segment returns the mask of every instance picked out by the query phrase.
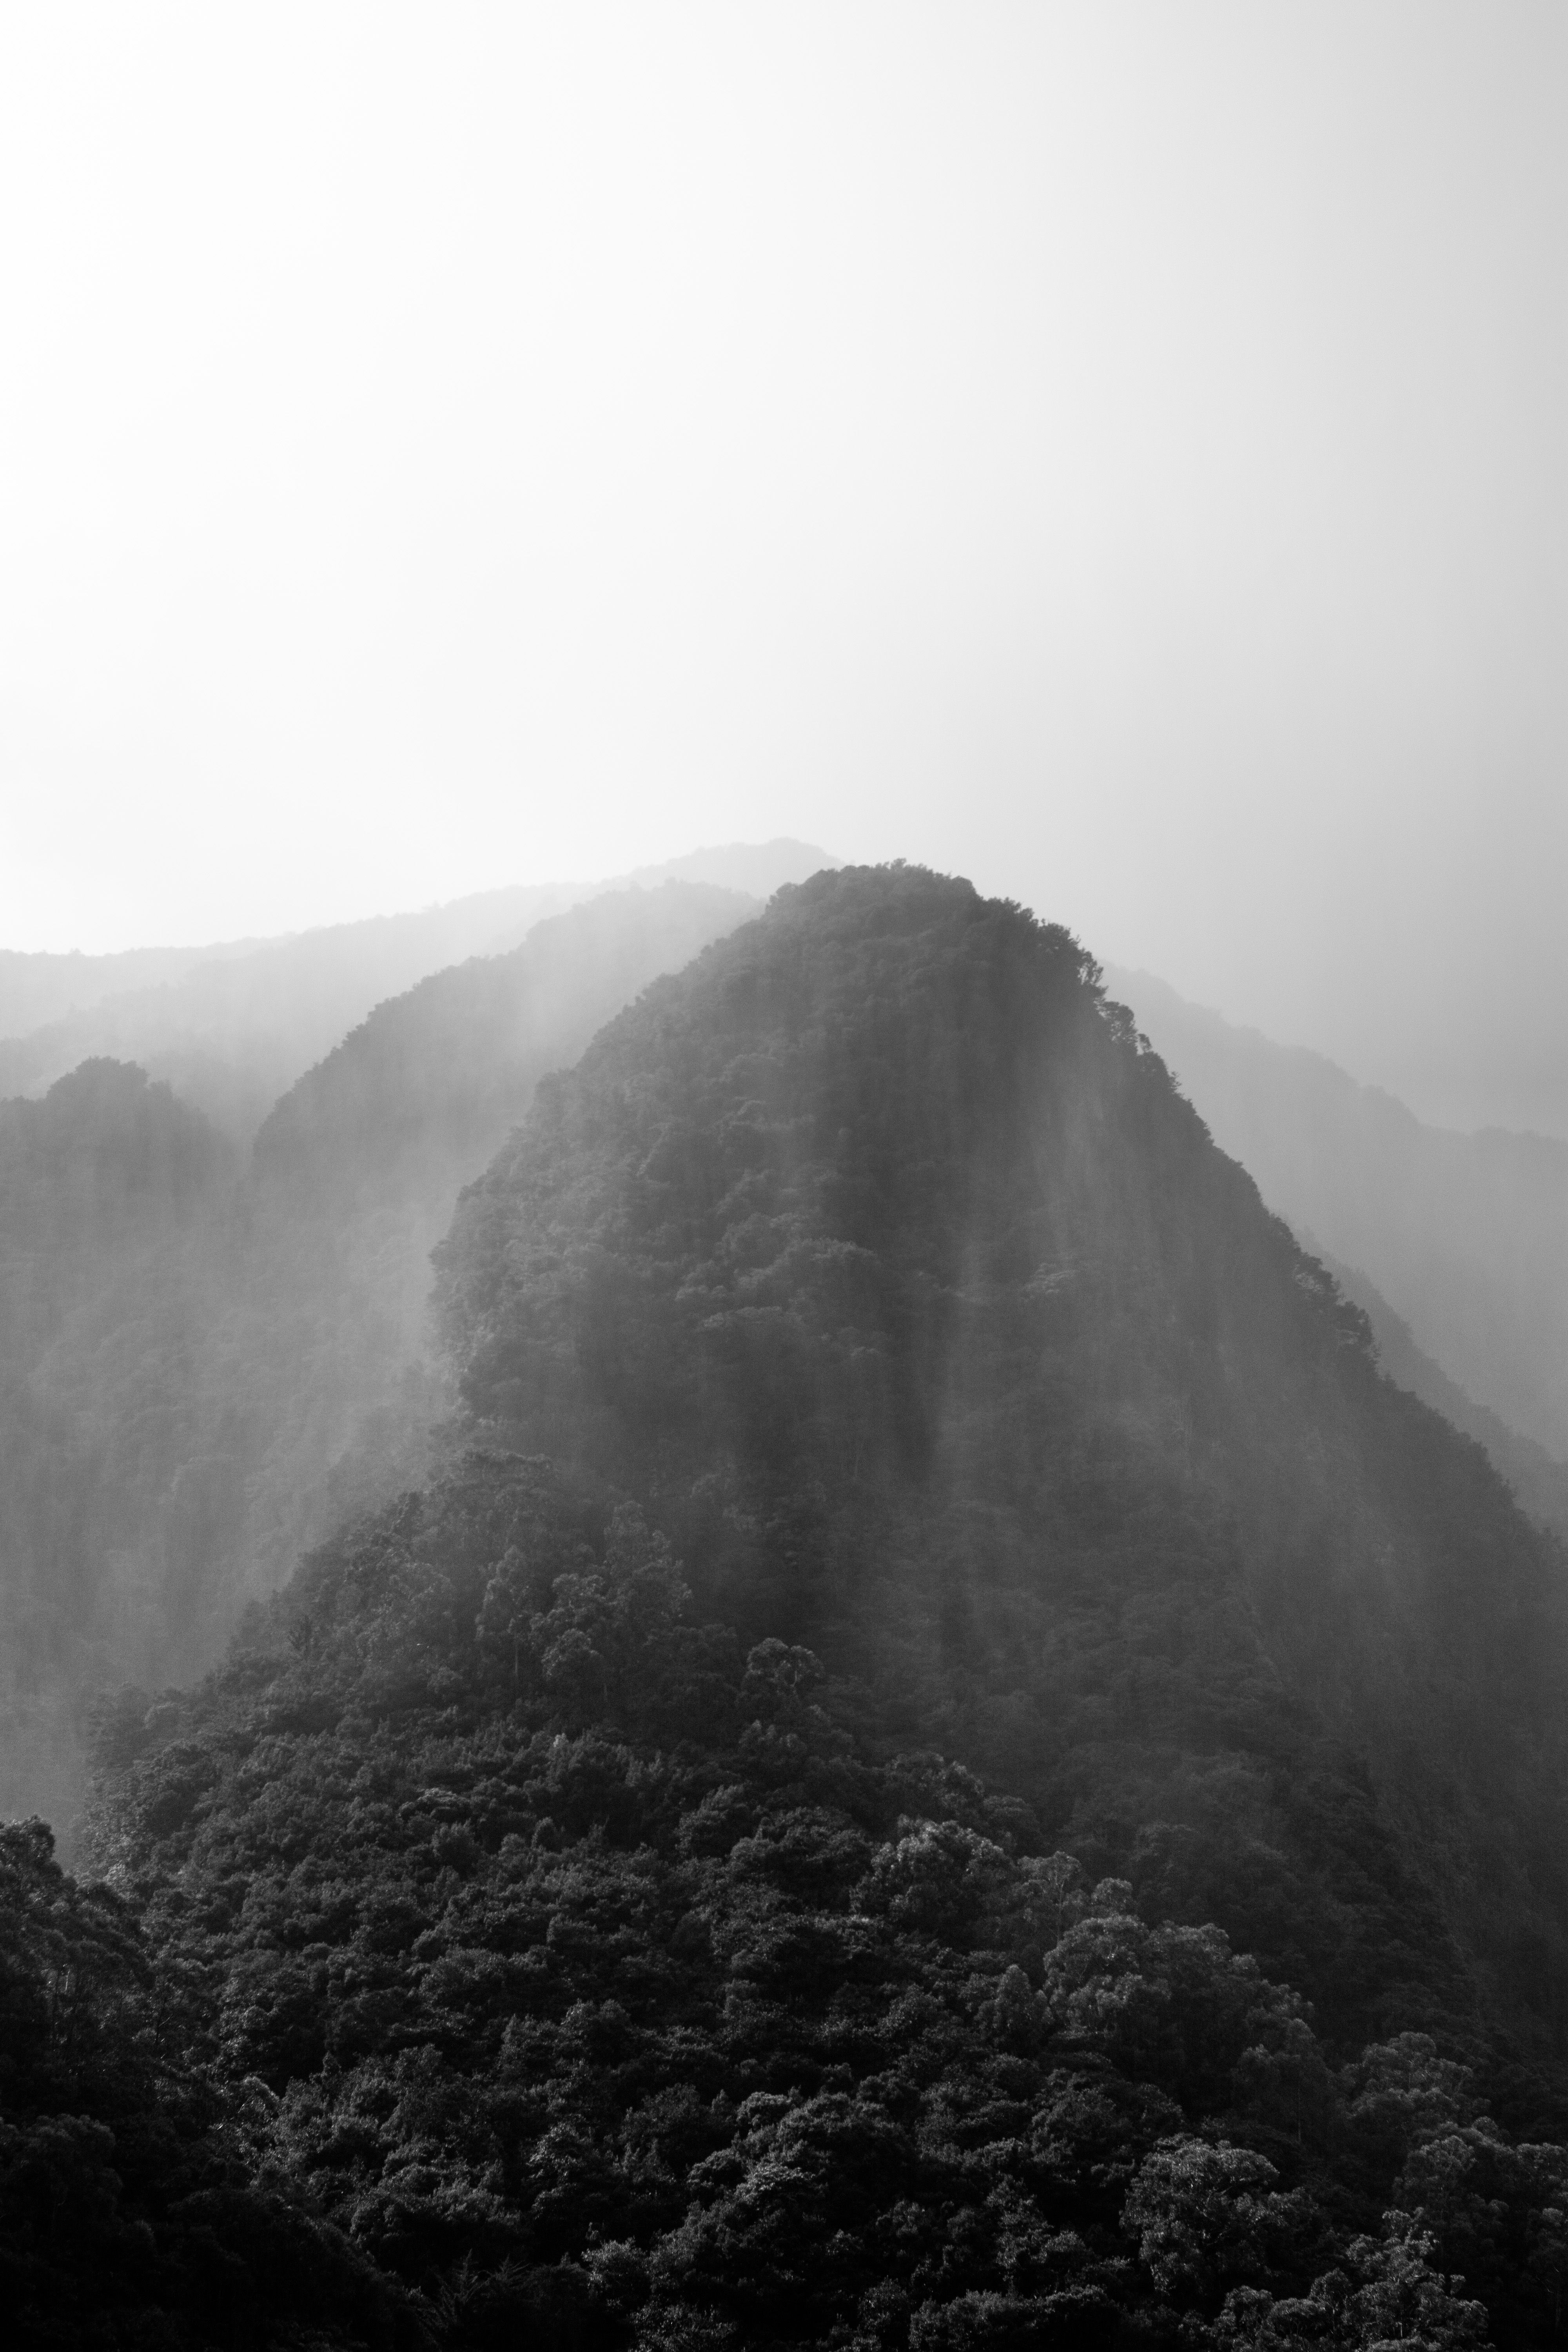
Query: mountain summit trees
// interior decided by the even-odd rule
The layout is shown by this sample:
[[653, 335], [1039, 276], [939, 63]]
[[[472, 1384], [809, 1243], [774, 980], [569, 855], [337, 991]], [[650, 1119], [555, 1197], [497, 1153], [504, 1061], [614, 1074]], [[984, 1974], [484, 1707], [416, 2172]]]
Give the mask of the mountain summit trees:
[[960, 882], [902, 867], [819, 875], [646, 995], [541, 1094], [527, 1125], [464, 1200], [440, 1257], [444, 1328], [475, 1423], [521, 1451], [548, 1453], [594, 1488], [633, 1496], [670, 1534], [706, 1606], [813, 1643], [889, 1737], [925, 1731], [1031, 1799], [1053, 1829], [1186, 1916], [1215, 1917], [1356, 2032], [1399, 2006], [1562, 2053], [1567, 1898], [1562, 1565], [1475, 1448], [1379, 1375], [1363, 1319], [1225, 1159], [1072, 939]]

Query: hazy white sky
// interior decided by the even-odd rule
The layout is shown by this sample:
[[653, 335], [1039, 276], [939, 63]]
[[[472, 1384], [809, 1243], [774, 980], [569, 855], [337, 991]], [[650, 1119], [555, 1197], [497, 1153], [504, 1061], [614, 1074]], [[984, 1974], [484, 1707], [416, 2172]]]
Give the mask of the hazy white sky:
[[95, 947], [274, 931], [534, 877], [608, 871], [713, 840], [799, 833], [848, 857], [930, 859], [1072, 923], [1095, 949], [1441, 1107], [1568, 1125], [1564, 596], [1568, 14], [1556, 0], [1347, 0], [715, 5], [72, 5], [0, 16], [0, 945]]

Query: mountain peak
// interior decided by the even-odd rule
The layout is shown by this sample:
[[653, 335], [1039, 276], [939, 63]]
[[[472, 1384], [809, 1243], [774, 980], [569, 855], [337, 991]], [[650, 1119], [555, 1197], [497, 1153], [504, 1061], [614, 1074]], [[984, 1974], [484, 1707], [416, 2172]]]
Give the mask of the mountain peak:
[[[549, 1080], [512, 1143], [464, 1198], [439, 1261], [444, 1329], [475, 1427], [518, 1453], [552, 1455], [586, 1491], [633, 1498], [670, 1538], [704, 1603], [748, 1630], [811, 1643], [889, 1736], [923, 1722], [1107, 1870], [1157, 1875], [1182, 1916], [1215, 1917], [1346, 2023], [1373, 2015], [1396, 1977], [1419, 1983], [1418, 2009], [1457, 2015], [1482, 1985], [1525, 2032], [1553, 2032], [1489, 1936], [1484, 1885], [1500, 1804], [1545, 1825], [1562, 1818], [1563, 1660], [1547, 1551], [1478, 1450], [1380, 1377], [1365, 1321], [1225, 1157], [1069, 934], [953, 877], [899, 866], [817, 875], [621, 1013], [573, 1070]], [[1568, 1924], [1521, 1876], [1516, 1903], [1554, 1950]], [[1372, 1840], [1381, 1892], [1346, 1901], [1354, 1839]], [[1154, 1817], [1171, 1832], [1140, 1851], [1131, 1824]], [[1459, 1832], [1436, 1792], [1463, 1784]]]

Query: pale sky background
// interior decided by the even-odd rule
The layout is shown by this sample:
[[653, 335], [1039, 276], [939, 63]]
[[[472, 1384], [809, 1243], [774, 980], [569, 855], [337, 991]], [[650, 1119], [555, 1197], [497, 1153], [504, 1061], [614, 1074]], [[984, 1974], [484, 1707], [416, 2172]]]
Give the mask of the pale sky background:
[[290, 929], [518, 880], [609, 872], [713, 841], [801, 834], [851, 859], [904, 856], [966, 872], [1233, 1016], [1326, 1051], [1435, 1115], [1568, 1129], [1568, 736], [1564, 667], [1568, 13], [1558, 0], [1235, 0], [661, 5], [56, 4], [0, 13], [0, 946], [100, 949]]

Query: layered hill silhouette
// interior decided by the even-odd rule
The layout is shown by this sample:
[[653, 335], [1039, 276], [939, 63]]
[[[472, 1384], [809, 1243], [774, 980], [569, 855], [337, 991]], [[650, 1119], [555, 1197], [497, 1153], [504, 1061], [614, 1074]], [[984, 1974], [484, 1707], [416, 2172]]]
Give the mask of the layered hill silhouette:
[[755, 900], [708, 884], [668, 882], [602, 896], [536, 926], [518, 950], [452, 967], [380, 1007], [277, 1104], [256, 1139], [245, 1205], [248, 1307], [269, 1365], [286, 1368], [289, 1475], [277, 1481], [253, 1526], [250, 1590], [268, 1589], [287, 1576], [300, 1549], [330, 1532], [354, 1499], [363, 1503], [423, 1460], [424, 1432], [446, 1402], [429, 1348], [430, 1252], [447, 1228], [459, 1193], [524, 1114], [543, 1075], [573, 1061], [605, 1022], [658, 975], [676, 968], [754, 910]]
[[[44, 1100], [0, 1103], [0, 1324], [5, 1335], [0, 1377], [0, 1809], [67, 1808], [80, 1768], [77, 1702], [89, 1683], [119, 1680], [127, 1662], [144, 1654], [140, 1638], [185, 1549], [204, 1556], [215, 1497], [202, 1401], [190, 1372], [212, 1294], [214, 1244], [228, 1216], [237, 1175], [235, 1153], [206, 1120], [135, 1068], [101, 1058], [58, 1082]], [[150, 1544], [150, 1505], [155, 1496], [160, 1535]]]
[[[1562, 1551], [1521, 1514], [1483, 1451], [1380, 1370], [1368, 1323], [1225, 1156], [1072, 938], [958, 881], [900, 867], [817, 876], [648, 989], [556, 1076], [460, 1205], [439, 1256], [441, 1318], [463, 1411], [424, 1482], [335, 1533], [191, 1691], [127, 1692], [100, 1718], [85, 1889], [59, 1874], [38, 1826], [0, 1841], [9, 1990], [0, 2019], [15, 2186], [0, 2232], [25, 2326], [117, 2325], [123, 2341], [796, 2352], [1016, 2352], [1036, 2344], [1177, 2352], [1551, 2344], [1568, 2293], [1563, 2000], [1565, 1647]], [[300, 1181], [327, 1111], [304, 1106], [278, 1130], [278, 1182]], [[364, 1125], [360, 1184], [406, 1146], [385, 1102]], [[65, 1979], [83, 1988], [62, 2036], [51, 2005]]]
[[524, 1112], [540, 1075], [575, 1057], [598, 1026], [639, 989], [754, 908], [753, 899], [703, 883], [668, 883], [605, 895], [534, 927], [521, 948], [453, 967], [380, 1006], [274, 1108], [247, 1163], [211, 1122], [136, 1066], [100, 1057], [55, 1085], [42, 1100], [0, 1104], [0, 1291], [6, 1332], [0, 1481], [5, 1703], [0, 1713], [0, 1809], [72, 1817], [79, 1792], [83, 1706], [94, 1687], [128, 1680], [154, 1688], [199, 1670], [219, 1653], [246, 1599], [285, 1580], [302, 1548], [424, 1471], [429, 1429], [448, 1401], [425, 1328], [430, 1253], [459, 1193]]
[[1114, 971], [1110, 979], [1209, 1125], [1217, 1142], [1248, 1169], [1271, 1207], [1367, 1279], [1409, 1328], [1415, 1343], [1471, 1401], [1561, 1464], [1568, 1459], [1568, 1142], [1492, 1129], [1468, 1135], [1429, 1127], [1381, 1088], [1362, 1086], [1324, 1056], [1277, 1043], [1192, 1004], [1147, 973]]
[[817, 877], [647, 995], [540, 1095], [521, 1136], [463, 1201], [441, 1260], [446, 1335], [475, 1424], [511, 1449], [548, 1455], [588, 1487], [636, 1500], [670, 1537], [707, 1608], [819, 1650], [889, 1736], [929, 1738], [1027, 1797], [1054, 1833], [1184, 1916], [1215, 1917], [1348, 2032], [1398, 2013], [1505, 2026], [1536, 2053], [1560, 2052], [1564, 2027], [1564, 1651], [1561, 1560], [1474, 1444], [1380, 1374], [1366, 1322], [1226, 1158], [1070, 938], [958, 882], [898, 868]]
[[1417, 1342], [1408, 1324], [1361, 1268], [1347, 1265], [1321, 1246], [1309, 1231], [1301, 1237], [1337, 1280], [1345, 1296], [1364, 1310], [1371, 1326], [1380, 1365], [1390, 1379], [1422, 1400], [1464, 1434], [1480, 1444], [1529, 1515], [1561, 1538], [1568, 1538], [1568, 1465], [1509, 1426], [1499, 1414], [1475, 1402]]
[[499, 887], [415, 911], [327, 926], [293, 935], [183, 950], [144, 950], [109, 955], [0, 953], [0, 1097], [38, 1093], [87, 1058], [106, 1056], [135, 1062], [204, 1112], [244, 1149], [276, 1100], [382, 1003], [458, 961], [510, 951], [541, 919], [603, 894], [673, 880], [731, 889], [760, 898], [832, 862], [822, 850], [782, 837], [766, 844], [709, 847], [610, 880]]

